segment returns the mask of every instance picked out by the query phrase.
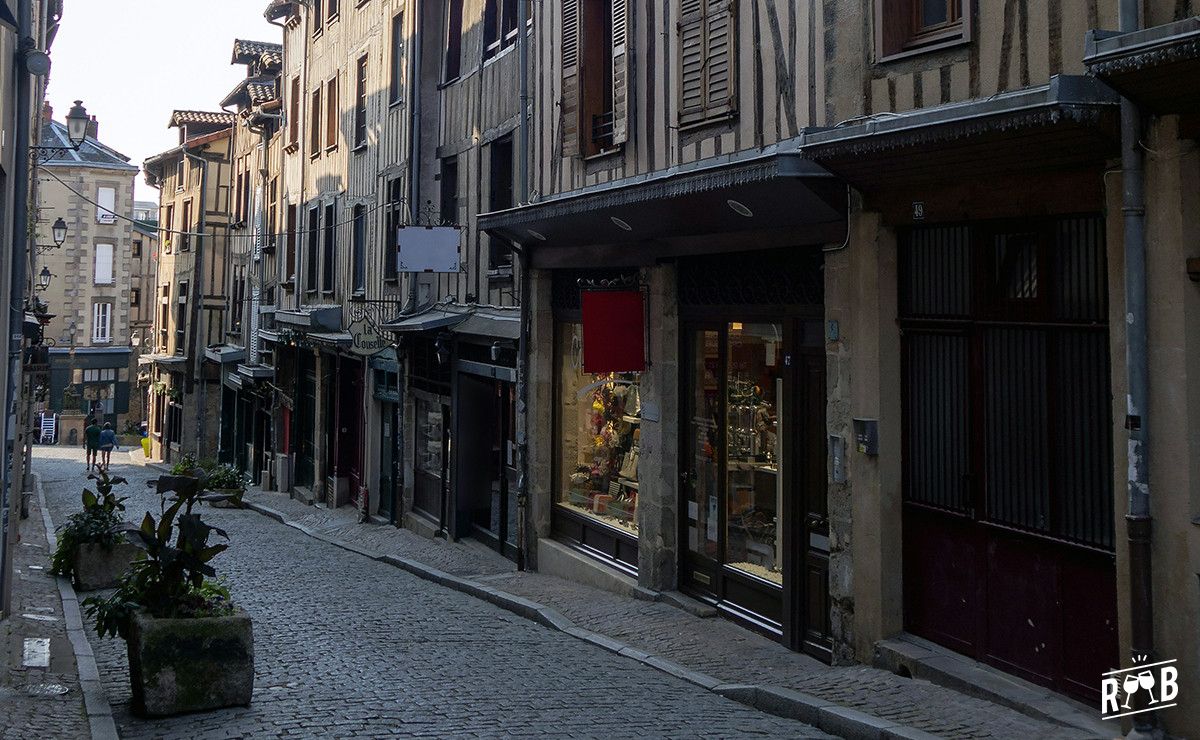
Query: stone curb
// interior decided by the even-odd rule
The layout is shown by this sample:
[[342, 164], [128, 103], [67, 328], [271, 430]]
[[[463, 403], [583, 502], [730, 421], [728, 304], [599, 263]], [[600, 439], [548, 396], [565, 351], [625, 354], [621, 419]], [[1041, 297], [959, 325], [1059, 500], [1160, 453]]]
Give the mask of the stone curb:
[[[112, 710], [100, 680], [100, 676], [94, 653], [90, 644], [77, 595], [69, 579], [62, 576], [55, 576], [62, 604], [66, 631], [74, 653], [92, 740], [117, 740], [119, 736]], [[57, 538], [53, 522], [46, 503], [41, 476], [34, 472], [39, 507], [41, 512], [49, 549], [52, 553], [57, 548]]]
[[737, 702], [776, 716], [800, 721], [834, 735], [851, 740], [936, 740], [937, 736], [799, 692], [783, 688], [728, 683], [628, 645], [605, 635], [579, 627], [554, 609], [470, 579], [456, 576], [407, 558], [380, 554], [326, 535], [289, 520], [282, 512], [259, 503], [246, 501], [245, 507], [328, 544], [401, 569], [427, 581], [471, 595], [551, 629], [567, 634], [613, 653], [624, 656]]

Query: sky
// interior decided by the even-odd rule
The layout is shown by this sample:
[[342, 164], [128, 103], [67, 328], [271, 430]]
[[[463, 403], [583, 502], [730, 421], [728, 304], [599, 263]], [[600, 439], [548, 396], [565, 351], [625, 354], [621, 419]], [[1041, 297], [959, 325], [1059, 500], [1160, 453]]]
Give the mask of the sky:
[[[220, 110], [219, 102], [245, 74], [245, 67], [230, 64], [234, 38], [280, 42], [281, 29], [266, 22], [263, 15], [268, 0], [65, 0], [60, 30], [51, 49], [52, 67], [47, 95], [56, 120], [63, 121], [74, 100], [81, 99], [88, 112], [99, 120], [99, 141], [131, 158], [133, 164], [178, 145], [177, 130], [166, 128], [173, 109]], [[147, 186], [139, 174], [135, 199], [157, 202], [158, 191]]]

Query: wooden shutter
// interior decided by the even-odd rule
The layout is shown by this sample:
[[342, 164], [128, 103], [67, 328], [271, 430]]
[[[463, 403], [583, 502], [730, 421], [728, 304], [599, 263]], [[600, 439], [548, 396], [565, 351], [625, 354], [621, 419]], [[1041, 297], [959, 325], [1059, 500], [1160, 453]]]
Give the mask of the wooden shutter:
[[681, 0], [679, 30], [680, 61], [679, 66], [679, 120], [681, 125], [693, 124], [732, 114], [735, 109], [736, 83], [735, 55], [736, 29], [734, 0]]
[[562, 11], [562, 40], [561, 45], [562, 67], [562, 99], [561, 104], [562, 126], [562, 146], [563, 156], [570, 157], [578, 156], [580, 152], [579, 72], [578, 68], [579, 52], [579, 26], [580, 0], [563, 0]]
[[679, 118], [681, 125], [703, 120], [705, 107], [704, 82], [704, 13], [706, 0], [680, 0], [679, 41], [680, 58], [679, 67], [679, 81], [680, 101]]
[[612, 24], [613, 122], [613, 145], [621, 144], [628, 139], [629, 98], [629, 17], [627, 0], [611, 0]]
[[734, 74], [733, 46], [735, 42], [734, 0], [706, 0], [708, 6], [705, 17], [705, 113], [708, 118], [726, 115], [734, 110]]

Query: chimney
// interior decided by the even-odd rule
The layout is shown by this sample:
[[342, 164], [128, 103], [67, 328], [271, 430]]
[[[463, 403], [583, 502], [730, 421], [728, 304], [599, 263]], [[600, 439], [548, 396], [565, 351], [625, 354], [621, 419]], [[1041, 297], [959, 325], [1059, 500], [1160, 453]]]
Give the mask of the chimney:
[[89, 138], [98, 140], [98, 122], [96, 116], [92, 115], [88, 124], [86, 135]]
[[49, 101], [44, 101], [43, 108], [43, 122], [48, 123], [53, 120], [53, 108]]

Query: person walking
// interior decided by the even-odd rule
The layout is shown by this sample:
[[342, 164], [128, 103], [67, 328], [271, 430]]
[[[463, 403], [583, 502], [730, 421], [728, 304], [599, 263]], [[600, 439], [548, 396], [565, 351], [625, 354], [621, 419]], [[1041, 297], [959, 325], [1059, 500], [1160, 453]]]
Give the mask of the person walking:
[[104, 470], [108, 470], [110, 463], [111, 452], [117, 447], [117, 441], [115, 432], [112, 428], [111, 423], [106, 422], [99, 438], [99, 447], [102, 458], [102, 465]]
[[88, 424], [84, 430], [87, 465], [87, 469], [90, 473], [94, 466], [98, 466], [98, 455], [102, 430], [94, 417], [89, 417]]

